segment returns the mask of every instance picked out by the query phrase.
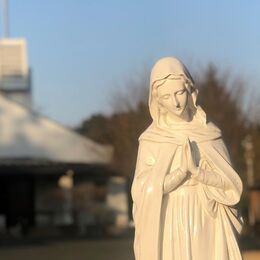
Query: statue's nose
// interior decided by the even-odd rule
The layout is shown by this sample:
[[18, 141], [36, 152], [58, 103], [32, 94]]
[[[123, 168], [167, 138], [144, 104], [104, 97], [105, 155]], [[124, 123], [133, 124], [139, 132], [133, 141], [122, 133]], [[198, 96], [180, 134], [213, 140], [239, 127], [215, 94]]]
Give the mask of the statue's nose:
[[172, 95], [172, 101], [174, 105], [174, 106], [178, 108], [180, 105], [178, 100], [176, 96], [177, 95]]

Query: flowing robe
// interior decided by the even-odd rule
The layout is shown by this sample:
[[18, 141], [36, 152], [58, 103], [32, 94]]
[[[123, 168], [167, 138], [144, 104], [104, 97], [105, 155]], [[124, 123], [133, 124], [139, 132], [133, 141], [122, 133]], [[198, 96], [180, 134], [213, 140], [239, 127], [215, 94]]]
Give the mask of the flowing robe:
[[[139, 138], [139, 145], [135, 175], [132, 186], [133, 210], [133, 215], [135, 226], [135, 237], [134, 248], [136, 260], [166, 260], [166, 255], [172, 255], [174, 260], [238, 260], [242, 258], [236, 240], [236, 233], [240, 233], [242, 222], [234, 206], [239, 202], [242, 190], [242, 184], [239, 177], [232, 167], [227, 150], [221, 138], [202, 138], [196, 134], [186, 135], [197, 148], [198, 153], [203, 155], [208, 170], [213, 170], [223, 179], [226, 184], [224, 188], [220, 188], [199, 183], [194, 186], [188, 187], [187, 193], [183, 190], [182, 202], [178, 202], [180, 207], [178, 212], [176, 205], [167, 205], [166, 198], [163, 191], [164, 180], [170, 169], [178, 148], [183, 145], [185, 139], [179, 138], [171, 139], [166, 136], [162, 136], [161, 136], [148, 131]], [[167, 207], [175, 208], [170, 219], [175, 218], [176, 225], [182, 225], [184, 229], [170, 230], [172, 232], [173, 246], [169, 247], [169, 240], [165, 246], [162, 242], [164, 239], [167, 231], [169, 221], [166, 216], [167, 211]], [[203, 255], [203, 245], [195, 250], [187, 246], [181, 247], [174, 247], [175, 244], [188, 243], [192, 242], [197, 236], [197, 242], [212, 241]], [[195, 202], [198, 207], [195, 211], [200, 212], [200, 218], [196, 218], [193, 211], [186, 207], [189, 204], [195, 206]], [[192, 191], [196, 196], [195, 201], [190, 202]], [[207, 222], [201, 227], [201, 216]], [[178, 241], [184, 237], [190, 241]], [[165, 252], [167, 245], [171, 253]], [[168, 202], [177, 203], [176, 200], [168, 200]], [[199, 228], [199, 232], [195, 233], [194, 228]], [[174, 191], [176, 193], [181, 186]], [[185, 219], [184, 214], [188, 215]]]
[[[234, 206], [239, 202], [242, 191], [242, 183], [238, 175], [233, 168], [226, 148], [221, 137], [221, 131], [213, 124], [209, 122], [203, 109], [197, 105], [198, 90], [195, 86], [192, 78], [186, 67], [178, 59], [171, 57], [167, 57], [158, 61], [153, 67], [150, 79], [149, 102], [149, 109], [153, 122], [140, 137], [135, 174], [131, 190], [133, 201], [133, 216], [135, 227], [135, 235], [134, 248], [136, 260], [165, 260], [169, 257], [173, 260], [240, 260], [241, 256], [236, 239], [236, 234], [240, 233], [242, 225], [242, 220]], [[181, 185], [167, 195], [164, 194], [164, 185], [167, 175], [173, 168], [178, 167], [178, 161], [174, 161], [179, 155], [180, 148], [185, 144], [187, 139], [191, 145], [190, 149], [197, 155], [199, 161], [203, 160], [202, 168], [206, 170], [207, 176], [214, 172], [225, 185], [222, 187], [200, 182], [195, 185]], [[158, 102], [157, 87], [163, 87], [164, 81], [176, 79], [176, 77], [183, 79], [183, 83], [188, 93], [187, 109], [193, 112], [193, 120], [189, 122], [167, 125], [164, 119], [165, 113]], [[204, 243], [207, 248], [203, 247]]]

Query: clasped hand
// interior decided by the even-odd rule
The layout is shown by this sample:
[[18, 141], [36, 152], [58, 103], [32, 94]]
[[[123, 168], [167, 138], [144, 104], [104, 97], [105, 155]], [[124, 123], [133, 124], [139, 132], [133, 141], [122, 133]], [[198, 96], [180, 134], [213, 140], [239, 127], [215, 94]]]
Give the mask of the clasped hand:
[[190, 144], [190, 141], [187, 139], [184, 144], [182, 148], [182, 153], [180, 167], [166, 175], [165, 177], [164, 184], [164, 193], [168, 193], [175, 189], [188, 177], [197, 179], [199, 172], [199, 167], [197, 167], [196, 163], [195, 163]]
[[191, 178], [195, 178], [198, 176], [199, 172], [199, 168], [196, 164], [194, 157], [195, 157], [192, 151], [190, 142], [188, 138], [186, 139], [184, 146], [183, 144], [181, 160], [180, 169], [183, 173], [187, 175], [188, 175], [189, 173]]

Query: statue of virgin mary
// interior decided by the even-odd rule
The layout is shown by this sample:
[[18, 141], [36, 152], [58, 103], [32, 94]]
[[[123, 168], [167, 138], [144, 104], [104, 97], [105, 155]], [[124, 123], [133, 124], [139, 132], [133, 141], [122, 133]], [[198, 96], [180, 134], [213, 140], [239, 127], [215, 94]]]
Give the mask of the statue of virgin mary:
[[237, 235], [241, 233], [242, 221], [235, 206], [239, 202], [242, 192], [242, 181], [232, 166], [228, 152], [222, 138], [220, 129], [215, 125], [207, 120], [206, 115], [202, 108], [197, 105], [197, 99], [198, 91], [190, 74], [184, 65], [175, 58], [168, 57], [160, 60], [153, 67], [150, 80], [149, 105], [150, 114], [153, 120], [151, 124], [140, 136], [136, 167], [131, 193], [133, 200], [133, 216], [135, 227], [134, 251], [136, 260], [237, 260], [242, 259], [237, 242]]

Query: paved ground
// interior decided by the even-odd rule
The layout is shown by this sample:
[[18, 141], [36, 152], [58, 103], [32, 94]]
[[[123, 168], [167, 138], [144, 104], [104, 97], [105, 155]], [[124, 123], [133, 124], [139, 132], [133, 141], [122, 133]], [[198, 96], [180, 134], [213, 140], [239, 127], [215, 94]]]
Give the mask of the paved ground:
[[260, 258], [260, 250], [258, 251], [253, 251], [245, 252], [244, 255], [244, 260], [259, 260]]
[[131, 241], [123, 239], [125, 240], [101, 240], [93, 241], [79, 240], [56, 242], [44, 244], [40, 244], [17, 246], [4, 247], [0, 248], [0, 260], [66, 260], [129, 260], [133, 260], [132, 249]]
[[[132, 247], [132, 240], [128, 239], [113, 239], [111, 240], [76, 240], [53, 242], [38, 242], [34, 244], [7, 245], [0, 247], [0, 260], [71, 260], [133, 260]], [[244, 254], [244, 260], [260, 260], [260, 251], [250, 251], [245, 253]]]

